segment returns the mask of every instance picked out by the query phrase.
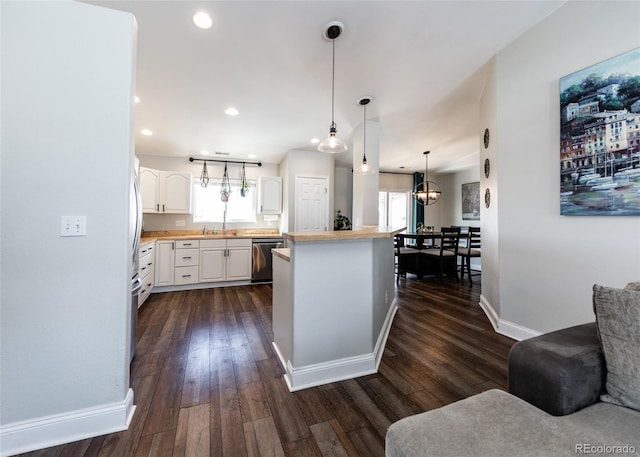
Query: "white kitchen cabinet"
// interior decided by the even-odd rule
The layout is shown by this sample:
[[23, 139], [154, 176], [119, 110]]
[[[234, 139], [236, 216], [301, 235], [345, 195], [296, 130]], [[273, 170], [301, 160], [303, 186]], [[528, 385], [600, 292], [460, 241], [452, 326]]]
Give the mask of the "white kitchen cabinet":
[[166, 286], [173, 285], [175, 280], [175, 241], [156, 241], [155, 264], [155, 286]]
[[191, 212], [191, 200], [192, 178], [189, 173], [157, 170], [149, 168], [141, 167], [139, 176], [140, 182], [142, 205], [143, 213], [187, 214]]
[[251, 269], [252, 265], [251, 250], [252, 245], [251, 240], [240, 240], [229, 239], [227, 242], [226, 280], [244, 280], [251, 279]]
[[224, 281], [226, 274], [226, 240], [222, 239], [218, 240], [202, 240], [200, 247], [200, 271], [199, 282], [211, 282]]
[[234, 281], [251, 279], [251, 239], [217, 239], [215, 240], [201, 240], [200, 245], [200, 282]]
[[281, 214], [282, 210], [282, 177], [261, 176], [259, 179], [259, 214]]
[[153, 242], [142, 245], [139, 249], [138, 273], [142, 285], [139, 293], [138, 306], [139, 308], [149, 296], [155, 284], [155, 245]]

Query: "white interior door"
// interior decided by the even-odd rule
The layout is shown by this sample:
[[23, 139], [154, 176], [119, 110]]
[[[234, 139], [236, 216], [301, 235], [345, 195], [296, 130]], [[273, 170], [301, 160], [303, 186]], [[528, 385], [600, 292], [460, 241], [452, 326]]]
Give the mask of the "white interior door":
[[324, 231], [329, 230], [328, 205], [328, 177], [314, 177], [296, 176], [296, 195], [295, 218], [295, 231]]

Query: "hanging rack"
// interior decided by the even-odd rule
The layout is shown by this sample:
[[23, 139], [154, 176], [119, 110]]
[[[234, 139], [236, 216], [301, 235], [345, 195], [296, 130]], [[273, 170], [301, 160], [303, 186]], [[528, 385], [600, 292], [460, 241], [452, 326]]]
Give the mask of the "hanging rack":
[[189, 161], [192, 162], [196, 161], [209, 162], [228, 163], [253, 165], [257, 165], [258, 167], [262, 167], [262, 162], [240, 161], [229, 160], [215, 159], [203, 159], [199, 158], [189, 157]]

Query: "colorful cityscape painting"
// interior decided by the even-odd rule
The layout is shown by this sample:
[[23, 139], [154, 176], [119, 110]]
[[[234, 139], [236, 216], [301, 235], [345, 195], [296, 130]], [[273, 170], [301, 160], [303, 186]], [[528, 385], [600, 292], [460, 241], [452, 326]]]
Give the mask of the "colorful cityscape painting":
[[560, 78], [560, 162], [561, 186], [560, 191], [561, 215], [640, 215], [640, 47]]

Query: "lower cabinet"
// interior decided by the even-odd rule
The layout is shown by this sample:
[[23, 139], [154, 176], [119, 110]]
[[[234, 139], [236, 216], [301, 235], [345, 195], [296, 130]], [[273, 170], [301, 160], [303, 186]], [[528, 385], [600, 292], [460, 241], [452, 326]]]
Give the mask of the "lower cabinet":
[[175, 260], [174, 285], [193, 284], [198, 283], [199, 277], [198, 271], [199, 259], [199, 240], [183, 240], [179, 241], [176, 241]]
[[169, 240], [157, 241], [155, 247], [155, 287], [174, 286], [231, 281], [245, 281], [251, 279], [252, 261], [251, 253], [252, 245], [252, 239], [240, 239]]
[[228, 251], [226, 266], [226, 280], [247, 280], [251, 279], [252, 261], [251, 253], [252, 241], [251, 239], [245, 239], [241, 240], [227, 240], [227, 253]]
[[175, 241], [156, 241], [155, 268], [155, 286], [168, 286], [174, 284], [175, 271]]
[[139, 308], [149, 296], [154, 286], [155, 282], [154, 266], [155, 262], [155, 243], [148, 243], [140, 247], [139, 252], [139, 267], [138, 271], [140, 280], [142, 285], [139, 293], [138, 306]]
[[200, 240], [200, 273], [199, 280], [201, 283], [208, 282], [246, 280], [251, 279], [251, 239], [218, 239], [214, 240]]

